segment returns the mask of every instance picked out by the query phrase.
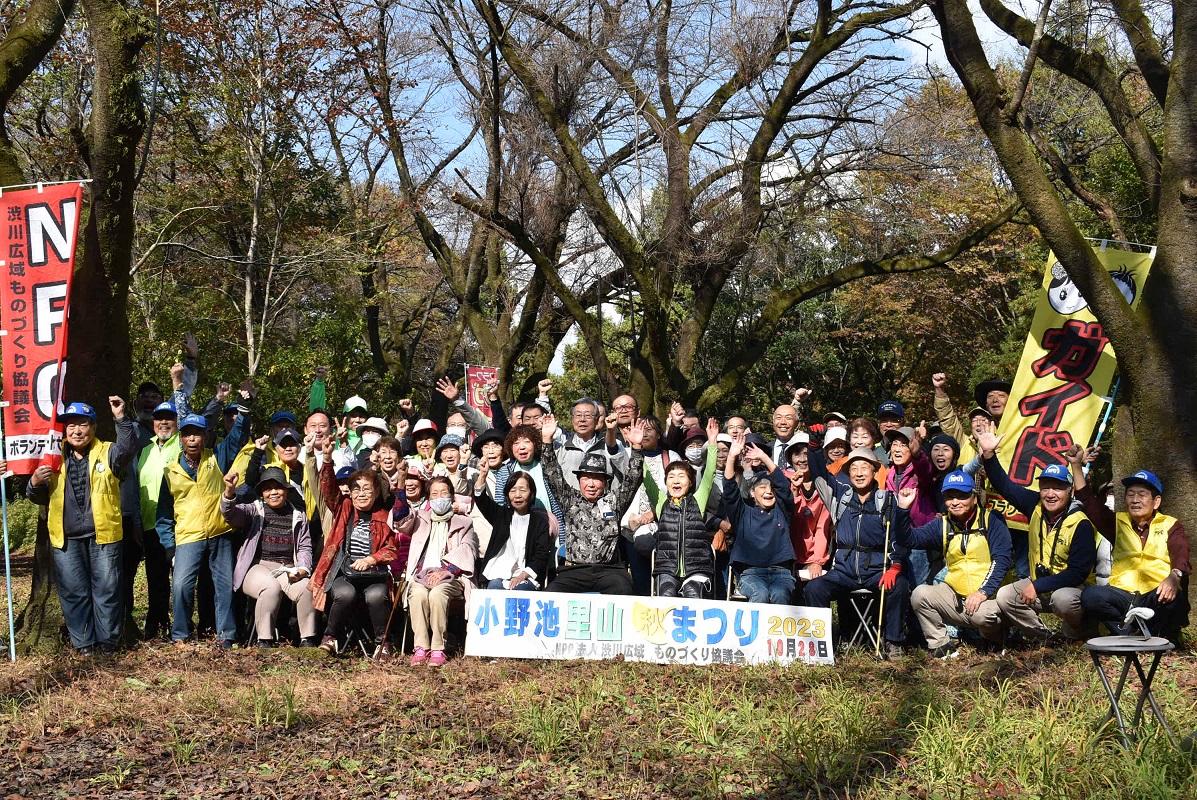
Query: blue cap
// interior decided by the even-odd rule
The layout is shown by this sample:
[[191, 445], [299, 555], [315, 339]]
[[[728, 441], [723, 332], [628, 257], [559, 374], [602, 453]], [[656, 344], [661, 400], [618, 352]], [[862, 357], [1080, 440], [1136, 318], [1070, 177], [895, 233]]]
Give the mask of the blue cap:
[[93, 423], [96, 421], [96, 413], [93, 407], [87, 403], [75, 402], [68, 405], [63, 414], [59, 415], [59, 419], [65, 421], [69, 418], [84, 418]]
[[904, 408], [902, 404], [895, 400], [887, 400], [880, 405], [877, 413], [878, 417], [887, 416], [892, 416], [900, 418], [905, 418]]
[[352, 465], [346, 465], [336, 470], [335, 477], [336, 481], [345, 481], [358, 470]]
[[166, 401], [158, 405], [153, 409], [152, 416], [156, 417], [160, 414], [168, 414], [177, 417], [177, 410], [175, 406], [172, 402]]
[[955, 491], [970, 494], [975, 491], [975, 482], [972, 477], [962, 470], [955, 470], [945, 476], [941, 489], [941, 493], [945, 493], [949, 491]]
[[1062, 464], [1052, 464], [1045, 468], [1041, 473], [1039, 477], [1040, 482], [1046, 479], [1062, 482], [1071, 485], [1072, 483], [1072, 476], [1068, 468]]
[[291, 439], [297, 444], [302, 443], [303, 439], [293, 428], [282, 428], [273, 438], [273, 443], [276, 445], [281, 445], [284, 440]]
[[1162, 495], [1164, 492], [1162, 482], [1153, 472], [1146, 470], [1139, 470], [1139, 471], [1123, 479], [1122, 483], [1125, 488], [1134, 485], [1144, 485], [1151, 489], [1157, 494]]
[[206, 431], [208, 426], [205, 418], [198, 414], [193, 413], [185, 416], [179, 423], [180, 430], [190, 427]]
[[285, 410], [276, 412], [269, 418], [269, 425], [273, 426], [283, 423], [289, 423], [290, 427], [298, 428], [298, 421], [294, 414]]

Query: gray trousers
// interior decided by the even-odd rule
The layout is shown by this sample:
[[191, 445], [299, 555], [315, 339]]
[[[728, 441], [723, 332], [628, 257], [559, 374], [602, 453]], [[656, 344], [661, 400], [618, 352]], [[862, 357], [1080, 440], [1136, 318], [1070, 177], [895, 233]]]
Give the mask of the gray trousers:
[[965, 612], [964, 601], [949, 584], [943, 583], [930, 585], [924, 584], [915, 587], [911, 597], [911, 604], [920, 624], [929, 648], [934, 649], [948, 643], [950, 638], [946, 629], [947, 624], [972, 628], [980, 632], [983, 637], [991, 641], [1001, 641], [1003, 629], [1002, 619], [997, 602], [993, 599], [985, 600], [972, 615]]
[[1084, 638], [1083, 627], [1083, 613], [1081, 603], [1081, 589], [1073, 587], [1060, 588], [1046, 595], [1040, 595], [1030, 605], [1021, 601], [1021, 594], [1030, 579], [1026, 578], [1000, 588], [995, 598], [1003, 616], [1008, 623], [1033, 637], [1046, 639], [1052, 633], [1043, 623], [1040, 614], [1045, 610], [1060, 617], [1063, 623], [1062, 632], [1071, 639]]

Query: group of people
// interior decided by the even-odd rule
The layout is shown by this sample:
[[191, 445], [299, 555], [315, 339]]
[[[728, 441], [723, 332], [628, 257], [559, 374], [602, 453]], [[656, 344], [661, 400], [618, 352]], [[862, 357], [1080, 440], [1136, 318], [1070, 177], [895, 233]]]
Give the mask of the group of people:
[[[805, 388], [772, 412], [770, 440], [737, 415], [720, 422], [675, 403], [664, 420], [642, 413], [634, 396], [577, 399], [568, 407], [568, 429], [555, 418], [551, 380], [540, 381], [537, 398], [504, 409], [497, 384], [489, 386], [489, 416], [466, 404], [456, 383], [441, 378], [423, 414], [405, 399], [388, 420], [354, 395], [330, 413], [322, 370], [313, 382], [305, 419], [279, 409], [257, 424], [251, 388], [222, 385], [201, 409], [192, 408], [199, 353], [189, 337], [168, 397], [151, 381], [139, 386], [132, 411], [120, 397], [109, 397], [116, 441], [96, 439], [96, 410], [81, 402], [66, 406], [61, 459], [45, 458], [27, 482], [26, 496], [46, 509], [57, 586], [71, 643], [79, 653], [115, 650], [133, 621], [135, 574], [143, 562], [148, 593], [143, 637], [186, 643], [208, 628], [222, 649], [243, 638], [268, 648], [285, 639], [335, 653], [356, 642], [375, 658], [395, 657], [405, 626], [412, 634], [411, 664], [446, 662], [473, 589], [634, 594], [841, 607], [867, 593], [880, 595], [876, 642], [887, 658], [920, 644], [942, 659], [958, 654], [961, 640], [1000, 650], [1014, 636], [1032, 644], [1085, 637], [1100, 624], [1117, 633], [1130, 606], [1151, 606], [1153, 631], [1175, 639], [1188, 619], [1189, 545], [1181, 522], [1160, 511], [1165, 486], [1146, 469], [1123, 480], [1125, 512], [1087, 483], [1084, 466], [1095, 453], [1075, 446], [1039, 476], [1038, 492], [1010, 481], [997, 456], [1003, 441], [995, 434], [1011, 385], [993, 380], [979, 385], [965, 426], [946, 390], [946, 375], [933, 377], [936, 423], [910, 425], [901, 402], [883, 401], [872, 418], [827, 412], [820, 421], [804, 419]], [[999, 496], [1028, 518], [1013, 529], [987, 500]], [[1060, 618], [1058, 630], [1043, 623], [1045, 612]]]

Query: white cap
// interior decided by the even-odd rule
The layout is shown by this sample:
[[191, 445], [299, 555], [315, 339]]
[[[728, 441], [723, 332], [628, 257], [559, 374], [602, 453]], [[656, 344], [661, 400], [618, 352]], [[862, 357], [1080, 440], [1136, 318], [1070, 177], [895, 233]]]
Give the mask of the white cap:
[[365, 430], [373, 430], [385, 435], [389, 434], [389, 429], [385, 420], [378, 417], [370, 417], [365, 422], [358, 425], [354, 430], [359, 434]]
[[847, 430], [840, 426], [835, 426], [827, 430], [824, 436], [823, 443], [824, 448], [837, 441], [847, 443]]
[[356, 409], [369, 410], [366, 401], [361, 397], [355, 394], [346, 400], [343, 407], [343, 413], [347, 413], [351, 410]]
[[412, 437], [424, 431], [430, 431], [439, 434], [439, 431], [436, 425], [429, 419], [425, 418], [421, 418], [416, 423], [411, 432]]

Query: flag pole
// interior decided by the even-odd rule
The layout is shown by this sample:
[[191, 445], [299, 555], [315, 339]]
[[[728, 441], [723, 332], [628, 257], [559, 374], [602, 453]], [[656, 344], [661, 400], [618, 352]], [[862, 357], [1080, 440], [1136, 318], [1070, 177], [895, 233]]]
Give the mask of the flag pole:
[[[1115, 400], [1118, 392], [1120, 381], [1120, 376], [1115, 376], [1108, 396], [1105, 400], [1103, 414], [1092, 440], [1091, 446], [1099, 445], [1104, 437], [1111, 416], [1115, 405]], [[1091, 467], [1091, 463], [1086, 463], [1083, 467], [1083, 471], [1086, 476], [1088, 475]]]
[[[9, 657], [12, 662], [16, 662], [15, 627], [13, 608], [13, 598], [8, 509], [5, 475], [0, 475], [0, 515], [2, 522], [5, 580], [7, 610]], [[0, 455], [7, 462], [7, 452], [6, 439], [3, 434], [3, 425], [0, 419]]]

